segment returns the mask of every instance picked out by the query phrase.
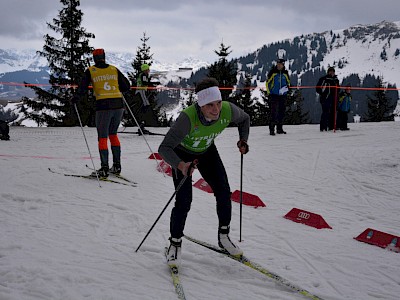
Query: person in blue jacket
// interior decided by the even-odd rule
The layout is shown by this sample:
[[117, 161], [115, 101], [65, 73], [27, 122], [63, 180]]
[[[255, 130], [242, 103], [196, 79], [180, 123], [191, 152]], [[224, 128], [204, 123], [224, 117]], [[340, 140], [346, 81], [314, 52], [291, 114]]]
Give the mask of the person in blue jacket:
[[348, 118], [348, 113], [350, 112], [351, 106], [352, 97], [351, 92], [351, 88], [350, 86], [346, 86], [345, 90], [341, 92], [340, 92], [339, 96], [337, 112], [337, 126], [339, 130], [350, 130], [347, 126]]
[[287, 134], [283, 129], [283, 120], [285, 115], [287, 95], [289, 91], [290, 81], [288, 72], [285, 68], [285, 59], [278, 59], [277, 64], [269, 72], [267, 77], [266, 86], [266, 90], [270, 104], [271, 114], [270, 123], [269, 125], [270, 135], [275, 136], [275, 124], [277, 128], [277, 134]]

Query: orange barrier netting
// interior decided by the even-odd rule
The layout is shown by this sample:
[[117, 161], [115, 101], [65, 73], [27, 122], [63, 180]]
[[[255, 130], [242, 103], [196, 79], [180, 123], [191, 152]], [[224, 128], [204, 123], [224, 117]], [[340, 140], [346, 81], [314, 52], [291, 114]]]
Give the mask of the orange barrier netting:
[[[28, 83], [6, 82], [0, 82], [0, 85], [15, 86], [31, 87], [36, 86], [36, 87], [49, 86], [55, 86], [69, 88], [77, 88], [77, 85], [71, 85], [53, 84], [55, 85], [47, 84], [32, 84]], [[380, 88], [376, 87], [371, 88], [367, 87], [356, 87], [340, 86], [336, 87], [334, 86], [329, 87], [331, 88], [344, 89], [348, 88], [351, 90], [365, 90], [376, 91], [380, 90], [387, 91], [399, 91], [400, 88], [390, 88], [384, 87]], [[194, 90], [194, 88], [173, 87], [157, 86], [155, 87], [147, 87], [147, 89], [152, 90]], [[242, 88], [234, 87], [219, 87], [220, 90], [257, 90], [255, 89], [265, 90], [265, 88], [259, 87], [246, 87]], [[291, 86], [290, 89], [314, 89], [318, 87], [321, 88], [325, 88], [321, 86]], [[139, 89], [144, 87], [135, 86], [130, 89]], [[90, 85], [89, 88], [93, 88]]]

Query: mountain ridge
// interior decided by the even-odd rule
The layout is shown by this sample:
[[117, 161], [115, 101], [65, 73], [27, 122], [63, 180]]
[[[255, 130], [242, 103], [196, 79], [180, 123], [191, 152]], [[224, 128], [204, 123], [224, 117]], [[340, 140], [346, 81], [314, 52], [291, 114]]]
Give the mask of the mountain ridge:
[[[313, 88], [319, 77], [326, 74], [328, 66], [334, 66], [341, 84], [350, 84], [354, 87], [366, 86], [373, 89], [378, 77], [383, 78], [385, 86], [396, 87], [400, 86], [399, 72], [400, 68], [400, 21], [383, 21], [375, 24], [357, 24], [344, 29], [330, 30], [319, 33], [309, 33], [267, 44], [246, 55], [231, 59], [238, 65], [238, 85], [248, 73], [251, 77], [253, 86], [259, 87], [252, 92], [252, 96], [261, 99], [261, 90], [265, 88], [265, 84], [267, 73], [276, 62], [278, 53], [287, 60], [286, 65], [291, 76], [292, 86], [310, 86], [303, 94], [306, 104], [306, 110], [310, 111], [311, 121], [316, 122], [319, 117], [319, 105], [315, 104], [318, 100]], [[49, 71], [46, 67], [47, 61], [37, 55], [36, 50], [8, 50], [0, 49], [0, 99], [12, 97], [16, 100], [21, 98], [20, 89], [16, 88], [9, 88], [1, 82], [15, 82], [48, 83], [46, 76]], [[197, 74], [204, 74], [204, 70], [210, 64], [193, 57], [189, 57], [176, 64], [165, 64], [155, 60], [151, 68], [152, 72], [158, 75], [162, 84], [166, 85], [171, 81], [192, 86]], [[134, 54], [123, 52], [106, 52], [107, 62], [116, 66], [125, 74], [133, 70], [131, 64], [134, 59]], [[355, 91], [356, 106], [360, 111], [355, 110], [354, 113], [364, 113], [367, 105], [366, 98], [366, 93], [362, 94]], [[398, 93], [392, 93], [393, 97], [398, 97]]]

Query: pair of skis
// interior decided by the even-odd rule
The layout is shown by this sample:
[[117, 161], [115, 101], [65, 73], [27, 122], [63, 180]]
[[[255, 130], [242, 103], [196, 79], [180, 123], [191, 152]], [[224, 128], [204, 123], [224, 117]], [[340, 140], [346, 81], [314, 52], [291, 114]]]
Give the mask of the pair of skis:
[[[165, 136], [165, 134], [161, 133], [156, 133], [147, 131], [143, 133], [145, 134], [143, 135], [150, 135], [161, 136]], [[140, 132], [126, 132], [122, 131], [117, 133], [131, 134], [142, 135]]]
[[[137, 186], [137, 182], [131, 180], [121, 175], [117, 174], [110, 174], [107, 178], [103, 177], [99, 177], [100, 182], [101, 181], [118, 184], [132, 187], [136, 187]], [[97, 180], [97, 177], [89, 175], [77, 174], [64, 173], [55, 171], [50, 168], [48, 168], [49, 171], [55, 174], [57, 174], [69, 177], [85, 178], [86, 179]], [[92, 169], [90, 167], [86, 166], [90, 169]], [[109, 178], [111, 177], [116, 177], [114, 178]], [[118, 179], [120, 180], [115, 180]]]
[[[224, 255], [251, 268], [252, 269], [264, 275], [278, 283], [299, 294], [304, 296], [309, 299], [316, 300], [321, 300], [323, 299], [295, 285], [286, 279], [270, 271], [256, 263], [252, 261], [248, 258], [244, 256], [242, 256], [239, 258], [231, 255], [225, 250], [203, 241], [185, 235], [184, 237], [188, 240], [209, 249], [213, 251]], [[169, 266], [173, 283], [177, 294], [179, 299], [183, 300], [186, 299], [184, 293], [183, 286], [180, 279], [178, 267], [174, 266]]]

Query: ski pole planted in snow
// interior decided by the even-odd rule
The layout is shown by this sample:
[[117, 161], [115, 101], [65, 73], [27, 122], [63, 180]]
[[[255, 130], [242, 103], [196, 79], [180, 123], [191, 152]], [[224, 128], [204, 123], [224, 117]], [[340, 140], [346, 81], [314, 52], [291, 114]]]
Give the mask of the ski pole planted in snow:
[[[145, 136], [144, 137], [144, 133], [130, 107], [127, 101], [124, 96], [122, 98], [126, 106], [126, 107], [134, 120], [138, 128], [148, 147], [150, 151], [154, 157], [155, 162], [156, 160], [157, 168], [160, 168], [158, 169], [163, 170], [160, 166], [158, 161], [154, 155], [154, 153], [149, 144]], [[164, 171], [163, 173], [164, 177], [165, 177]]]
[[[135, 251], [136, 252], [137, 252], [148, 236], [167, 208], [174, 197], [180, 189], [186, 180], [189, 176], [190, 175], [185, 175], [176, 188], [174, 192], [161, 212], [143, 239]], [[198, 162], [197, 160], [194, 160], [190, 165], [187, 171], [187, 174], [190, 174], [192, 168], [195, 168]]]
[[243, 241], [242, 240], [242, 213], [243, 195], [243, 187], [242, 189], [243, 183], [243, 154], [241, 154], [241, 162], [240, 179], [240, 235], [239, 242]]
[[77, 115], [80, 125], [86, 144], [93, 167], [94, 171], [95, 170], [98, 182], [100, 188], [101, 186], [98, 174], [96, 170], [89, 146], [87, 140], [85, 133], [83, 129], [83, 128], [80, 116], [78, 111], [77, 106], [78, 105], [74, 104], [75, 112], [76, 110]]

